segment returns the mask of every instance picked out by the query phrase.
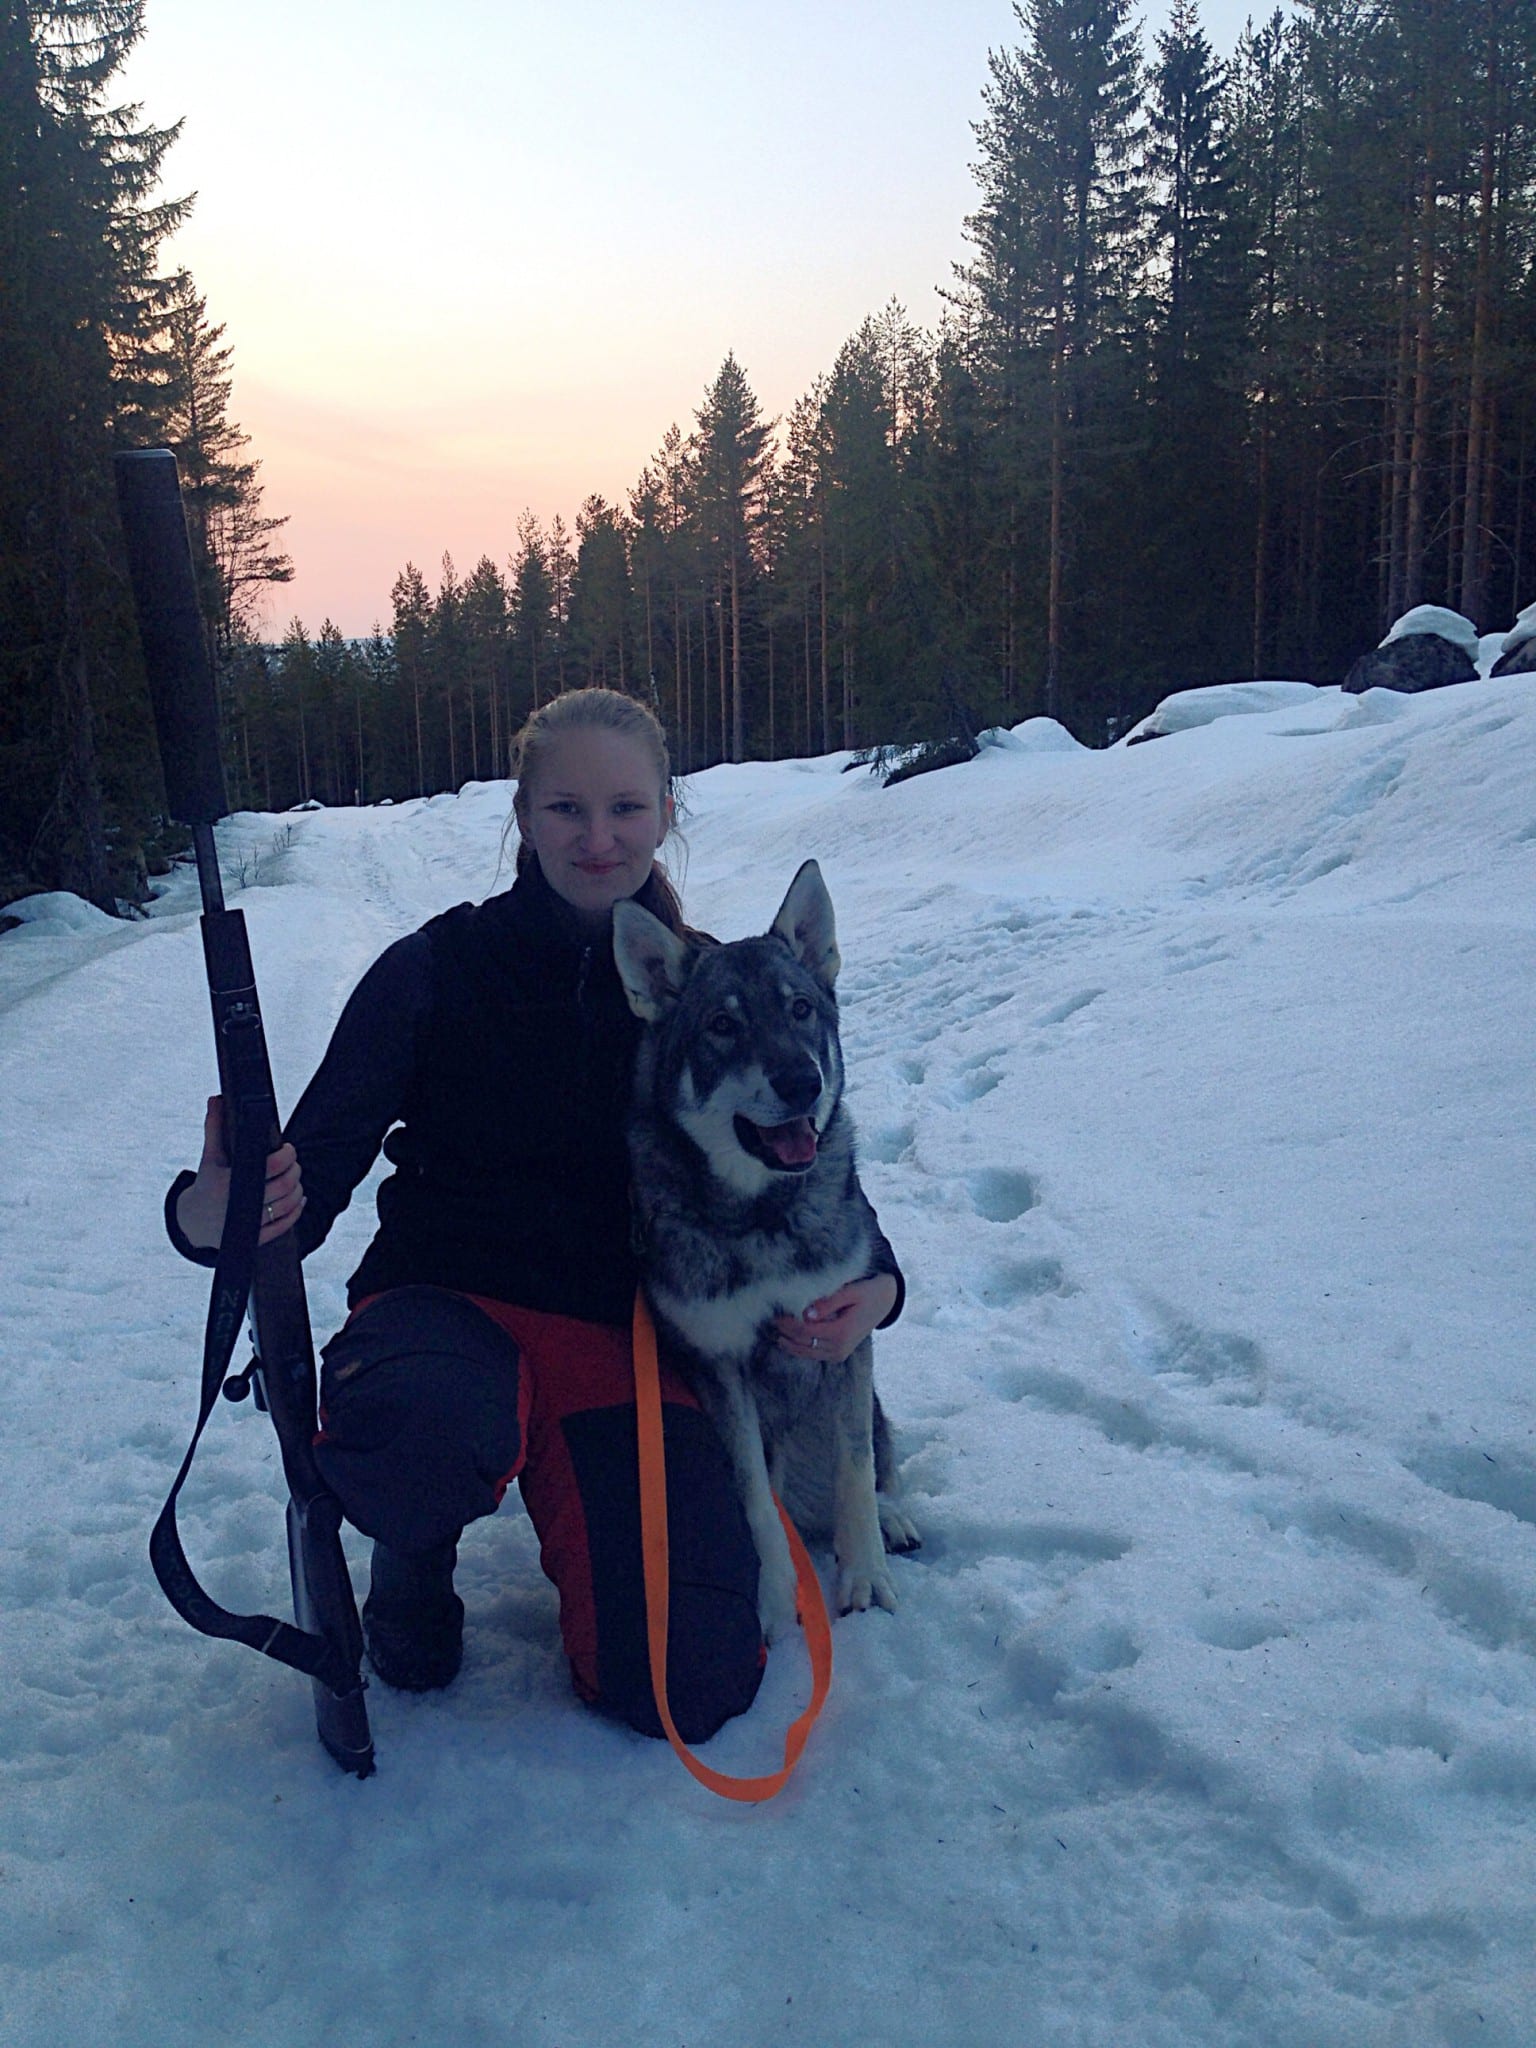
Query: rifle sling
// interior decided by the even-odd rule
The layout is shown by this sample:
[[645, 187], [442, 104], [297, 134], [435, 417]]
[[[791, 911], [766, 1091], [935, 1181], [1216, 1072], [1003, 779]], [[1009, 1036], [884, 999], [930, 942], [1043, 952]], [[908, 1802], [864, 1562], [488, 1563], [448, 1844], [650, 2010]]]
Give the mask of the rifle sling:
[[205, 1336], [199, 1414], [189, 1447], [150, 1537], [149, 1554], [159, 1586], [182, 1619], [204, 1635], [240, 1642], [316, 1680], [338, 1695], [356, 1690], [357, 1674], [326, 1638], [271, 1616], [236, 1614], [217, 1603], [200, 1584], [187, 1559], [177, 1527], [176, 1504], [192, 1465], [201, 1435], [220, 1393], [245, 1317], [253, 1278], [265, 1183], [266, 1141], [260, 1129], [236, 1130], [227, 1212], [213, 1278]]

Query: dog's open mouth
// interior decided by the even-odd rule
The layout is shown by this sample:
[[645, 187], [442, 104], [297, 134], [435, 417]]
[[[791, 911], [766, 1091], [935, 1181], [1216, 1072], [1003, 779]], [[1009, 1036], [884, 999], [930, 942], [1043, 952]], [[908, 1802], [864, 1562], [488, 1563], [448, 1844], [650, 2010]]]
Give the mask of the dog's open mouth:
[[781, 1124], [765, 1126], [756, 1124], [738, 1115], [734, 1121], [737, 1138], [746, 1151], [772, 1170], [797, 1173], [806, 1171], [814, 1164], [817, 1154], [818, 1137], [814, 1123], [809, 1117], [800, 1117]]

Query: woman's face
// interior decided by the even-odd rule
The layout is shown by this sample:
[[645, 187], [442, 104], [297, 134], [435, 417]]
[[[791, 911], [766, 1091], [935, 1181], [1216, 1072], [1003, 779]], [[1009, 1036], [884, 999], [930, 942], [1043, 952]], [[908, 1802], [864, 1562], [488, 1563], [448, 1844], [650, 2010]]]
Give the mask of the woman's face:
[[596, 728], [574, 729], [552, 741], [542, 753], [536, 775], [519, 788], [516, 809], [520, 834], [532, 848], [549, 885], [580, 914], [596, 922], [604, 918], [616, 902], [635, 894], [649, 877], [654, 855], [669, 829], [670, 809], [648, 747], [632, 736]]

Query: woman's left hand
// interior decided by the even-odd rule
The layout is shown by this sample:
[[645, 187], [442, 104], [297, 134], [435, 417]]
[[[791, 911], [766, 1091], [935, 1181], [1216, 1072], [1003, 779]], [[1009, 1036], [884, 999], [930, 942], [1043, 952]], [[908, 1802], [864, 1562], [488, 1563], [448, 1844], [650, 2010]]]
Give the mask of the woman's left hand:
[[881, 1322], [896, 1303], [898, 1291], [895, 1276], [883, 1272], [848, 1284], [814, 1303], [801, 1316], [783, 1315], [774, 1319], [781, 1347], [796, 1357], [818, 1361], [843, 1362]]

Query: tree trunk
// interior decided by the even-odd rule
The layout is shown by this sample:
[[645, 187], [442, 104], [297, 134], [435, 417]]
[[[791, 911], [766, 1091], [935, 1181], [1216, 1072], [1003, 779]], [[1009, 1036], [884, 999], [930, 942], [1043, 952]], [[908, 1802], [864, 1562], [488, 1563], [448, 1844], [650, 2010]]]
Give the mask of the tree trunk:
[[[1426, 130], [1420, 185], [1417, 231], [1417, 286], [1415, 304], [1412, 432], [1409, 447], [1403, 597], [1406, 610], [1422, 602], [1431, 428], [1434, 299], [1436, 274], [1436, 240], [1438, 95], [1432, 88], [1425, 116]], [[1431, 18], [1438, 16], [1439, 7], [1431, 5]]]
[[76, 512], [67, 502], [62, 509], [59, 555], [65, 625], [56, 661], [56, 699], [62, 755], [61, 773], [54, 809], [58, 824], [60, 885], [113, 915], [117, 907], [109, 876], [106, 834], [91, 701], [85, 615], [74, 548]]
[[1493, 224], [1495, 205], [1495, 166], [1500, 94], [1496, 0], [1487, 0], [1486, 95], [1482, 145], [1473, 331], [1466, 428], [1467, 441], [1461, 542], [1459, 610], [1474, 621], [1481, 621], [1486, 596], [1487, 530], [1484, 514], [1485, 455], [1488, 445], [1488, 358], [1492, 320]]
[[730, 759], [739, 763], [744, 757], [744, 712], [742, 688], [739, 570], [736, 548], [733, 541], [730, 569], [731, 641], [731, 741]]
[[1405, 611], [1409, 427], [1412, 380], [1412, 264], [1411, 231], [1405, 228], [1403, 256], [1400, 271], [1396, 374], [1392, 402], [1391, 472], [1388, 578], [1382, 623], [1388, 625]]
[[1065, 420], [1064, 415], [1064, 348], [1062, 314], [1058, 308], [1056, 341], [1052, 362], [1047, 641], [1045, 688], [1045, 716], [1058, 721], [1060, 714], [1060, 691], [1063, 521]]
[[825, 550], [825, 537], [822, 533], [820, 545], [819, 580], [820, 598], [820, 687], [821, 709], [821, 752], [831, 752], [830, 684], [829, 657], [829, 616]]

